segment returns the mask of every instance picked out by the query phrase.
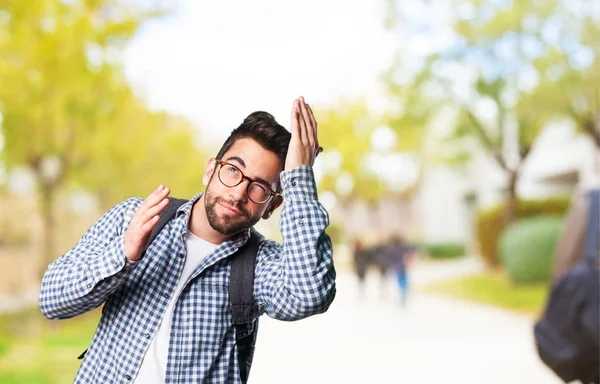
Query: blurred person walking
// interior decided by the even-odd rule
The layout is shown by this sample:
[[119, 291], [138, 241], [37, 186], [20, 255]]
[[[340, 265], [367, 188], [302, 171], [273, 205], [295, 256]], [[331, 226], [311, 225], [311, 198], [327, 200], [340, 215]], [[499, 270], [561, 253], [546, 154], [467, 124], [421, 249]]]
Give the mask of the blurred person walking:
[[408, 243], [400, 236], [396, 236], [392, 238], [390, 245], [386, 248], [387, 257], [398, 286], [400, 295], [400, 299], [402, 307], [406, 307], [410, 289], [409, 270], [416, 257], [416, 248], [412, 245]]

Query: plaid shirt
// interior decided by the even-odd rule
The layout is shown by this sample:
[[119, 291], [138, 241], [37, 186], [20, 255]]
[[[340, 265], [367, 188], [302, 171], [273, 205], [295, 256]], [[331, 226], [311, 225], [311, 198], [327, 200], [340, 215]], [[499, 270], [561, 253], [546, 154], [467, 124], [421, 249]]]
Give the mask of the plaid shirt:
[[[185, 237], [192, 206], [200, 197], [201, 193], [179, 209], [175, 217], [161, 232], [138, 263], [129, 263], [124, 254], [124, 235], [134, 212], [143, 200], [134, 198], [124, 201], [107, 212], [88, 230], [74, 248], [49, 265], [42, 282], [39, 304], [44, 316], [53, 319], [71, 318], [106, 303], [106, 307], [91, 344], [75, 379], [75, 383], [131, 383], [136, 375], [146, 351], [163, 317], [169, 300], [174, 293], [186, 256]], [[324, 231], [328, 224], [328, 214], [318, 201], [313, 173], [311, 167], [303, 166], [280, 175], [285, 198], [281, 218], [282, 245], [266, 240], [261, 243], [257, 258], [254, 293], [258, 308], [257, 317], [264, 313], [274, 318], [288, 321], [301, 319], [327, 310], [335, 295], [335, 272], [332, 259], [332, 244]], [[230, 268], [227, 258], [247, 241], [252, 228], [223, 243], [203, 261], [188, 280], [176, 303], [172, 324], [165, 383], [240, 383], [229, 299], [229, 278]]]

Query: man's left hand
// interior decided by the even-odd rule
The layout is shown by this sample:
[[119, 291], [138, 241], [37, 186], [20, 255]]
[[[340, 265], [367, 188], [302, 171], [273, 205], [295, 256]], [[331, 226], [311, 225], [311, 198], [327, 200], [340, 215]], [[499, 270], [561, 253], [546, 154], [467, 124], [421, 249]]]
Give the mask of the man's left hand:
[[319, 146], [317, 130], [317, 123], [311, 108], [305, 101], [303, 97], [300, 97], [294, 100], [291, 117], [291, 138], [286, 159], [285, 170], [290, 171], [297, 167], [304, 165], [312, 166], [316, 157], [324, 149]]

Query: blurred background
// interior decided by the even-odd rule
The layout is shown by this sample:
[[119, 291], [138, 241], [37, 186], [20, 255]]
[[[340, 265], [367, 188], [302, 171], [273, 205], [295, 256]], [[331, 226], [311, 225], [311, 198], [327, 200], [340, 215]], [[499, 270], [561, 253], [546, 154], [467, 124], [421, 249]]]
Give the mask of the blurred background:
[[[0, 383], [71, 383], [80, 362], [75, 358], [88, 346], [101, 313], [97, 310], [72, 320], [46, 321], [36, 307], [40, 280], [48, 264], [68, 250], [106, 209], [131, 196], [144, 197], [160, 183], [170, 186], [173, 196], [189, 198], [204, 189], [200, 180], [206, 164], [230, 133], [251, 111], [267, 110], [287, 127], [293, 99], [303, 94], [318, 116], [320, 144], [326, 149], [315, 163], [320, 199], [328, 210], [338, 278], [338, 296], [327, 314], [293, 324], [264, 319], [250, 381], [256, 383], [432, 383], [558, 383], [554, 375], [537, 358], [531, 327], [544, 307], [552, 274], [557, 241], [565, 230], [564, 219], [575, 197], [597, 184], [600, 141], [600, 2], [593, 0], [337, 0], [275, 1], [271, 0], [207, 2], [191, 0], [0, 0]], [[400, 236], [413, 252], [401, 268], [408, 274], [408, 299], [403, 307], [395, 268], [385, 268], [374, 255], [363, 259], [365, 274], [361, 284], [356, 272], [357, 253], [375, 255]], [[259, 224], [259, 229], [269, 238], [280, 240], [277, 217]]]

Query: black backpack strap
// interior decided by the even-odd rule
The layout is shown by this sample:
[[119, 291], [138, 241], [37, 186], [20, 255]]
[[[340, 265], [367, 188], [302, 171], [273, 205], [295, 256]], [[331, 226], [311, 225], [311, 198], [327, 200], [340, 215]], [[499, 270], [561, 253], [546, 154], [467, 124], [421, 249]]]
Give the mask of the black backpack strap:
[[167, 206], [160, 212], [159, 216], [159, 220], [157, 224], [153, 229], [151, 235], [151, 239], [150, 243], [152, 243], [161, 231], [166, 225], [175, 215], [178, 209], [184, 204], [189, 201], [188, 200], [176, 198], [169, 198], [169, 202]]
[[[159, 216], [159, 220], [157, 224], [153, 229], [151, 235], [151, 239], [150, 244], [153, 242], [160, 232], [166, 225], [175, 215], [178, 209], [184, 204], [189, 201], [188, 200], [176, 198], [169, 198], [169, 202], [167, 206], [160, 212]], [[87, 353], [88, 349], [87, 349], [78, 356], [79, 360], [83, 359]], [[102, 309], [102, 316], [106, 309], [106, 302]]]
[[238, 352], [237, 356], [241, 379], [244, 384], [247, 382], [252, 362], [257, 331], [258, 322], [253, 317], [255, 310], [255, 304], [253, 292], [254, 288], [255, 269], [256, 257], [260, 242], [265, 238], [255, 231], [248, 240], [231, 258], [230, 287], [229, 285], [232, 316], [232, 322], [235, 328], [236, 344]]
[[587, 225], [585, 240], [584, 257], [587, 263], [591, 265], [596, 265], [598, 261], [600, 249], [600, 189], [594, 189], [589, 192], [589, 205]]

